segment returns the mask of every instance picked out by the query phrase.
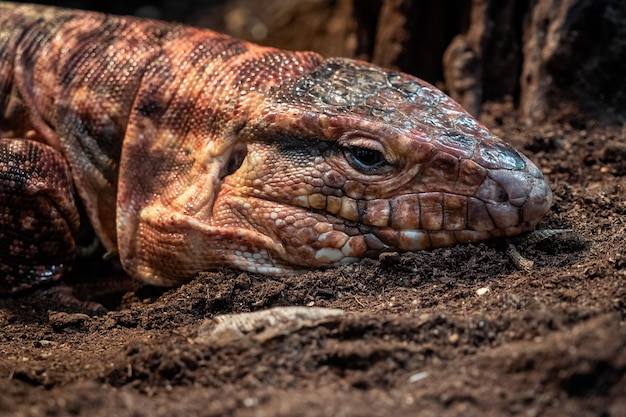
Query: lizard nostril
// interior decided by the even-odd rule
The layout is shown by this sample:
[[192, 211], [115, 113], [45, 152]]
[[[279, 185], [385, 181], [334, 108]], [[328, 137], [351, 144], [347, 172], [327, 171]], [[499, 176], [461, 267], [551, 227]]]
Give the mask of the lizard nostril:
[[487, 176], [477, 191], [475, 196], [483, 201], [493, 203], [504, 203], [509, 202], [511, 196], [507, 189], [511, 189], [509, 176], [504, 176], [495, 180]]
[[495, 199], [496, 202], [508, 202], [509, 200], [509, 196], [505, 189], [503, 187], [499, 186], [496, 192]]

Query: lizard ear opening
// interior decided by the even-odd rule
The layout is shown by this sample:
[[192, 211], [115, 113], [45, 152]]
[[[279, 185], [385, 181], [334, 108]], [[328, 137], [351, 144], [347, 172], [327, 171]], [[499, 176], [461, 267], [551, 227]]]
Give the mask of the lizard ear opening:
[[225, 177], [230, 175], [237, 171], [241, 166], [248, 152], [246, 146], [242, 144], [238, 144], [232, 151], [226, 163], [222, 168], [220, 175], [220, 179], [224, 179]]

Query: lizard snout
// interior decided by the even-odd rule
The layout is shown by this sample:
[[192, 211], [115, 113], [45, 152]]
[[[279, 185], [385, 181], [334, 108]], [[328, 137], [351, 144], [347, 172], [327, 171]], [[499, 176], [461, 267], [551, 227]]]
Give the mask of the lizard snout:
[[535, 226], [550, 208], [552, 201], [552, 193], [549, 186], [541, 173], [533, 163], [524, 156], [525, 169], [521, 170], [500, 169], [494, 170], [489, 170], [485, 179], [476, 193], [476, 197], [483, 201], [496, 230], [494, 234], [498, 236], [500, 229], [505, 236], [528, 230]]

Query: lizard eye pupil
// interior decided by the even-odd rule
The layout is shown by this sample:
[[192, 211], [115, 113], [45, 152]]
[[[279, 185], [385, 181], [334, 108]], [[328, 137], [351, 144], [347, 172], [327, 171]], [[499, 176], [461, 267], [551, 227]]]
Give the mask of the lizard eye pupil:
[[371, 171], [381, 167], [388, 163], [381, 152], [377, 150], [363, 147], [354, 146], [347, 149], [348, 160], [351, 162], [354, 167], [362, 171]]

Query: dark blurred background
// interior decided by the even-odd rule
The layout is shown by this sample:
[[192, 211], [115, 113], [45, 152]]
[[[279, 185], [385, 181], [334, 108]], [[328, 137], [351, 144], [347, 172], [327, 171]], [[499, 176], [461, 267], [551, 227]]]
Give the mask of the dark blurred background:
[[507, 101], [520, 110], [522, 116], [535, 121], [543, 119], [554, 110], [565, 107], [590, 113], [597, 117], [613, 113], [626, 120], [626, 0], [160, 0], [75, 0], [41, 1], [36, 3], [175, 21], [212, 29], [261, 44], [295, 50], [314, 50], [325, 56], [344, 56], [371, 61], [384, 67], [398, 69], [418, 76], [442, 88], [473, 114], [478, 114], [483, 103], [489, 101]]
[[[396, 1], [395, 10], [385, 11], [388, 7], [383, 0], [150, 0], [110, 0], [106, 2], [91, 0], [42, 1], [36, 3], [125, 15], [131, 15], [179, 22], [212, 29], [257, 43], [295, 50], [314, 50], [325, 56], [348, 56], [373, 61], [385, 66], [394, 66], [415, 74], [433, 83], [443, 81], [442, 57], [445, 49], [455, 35], [467, 28], [471, 0], [448, 0]], [[385, 25], [394, 30], [378, 30]], [[393, 45], [382, 45], [378, 39]]]

